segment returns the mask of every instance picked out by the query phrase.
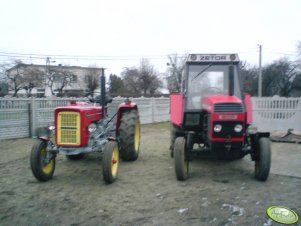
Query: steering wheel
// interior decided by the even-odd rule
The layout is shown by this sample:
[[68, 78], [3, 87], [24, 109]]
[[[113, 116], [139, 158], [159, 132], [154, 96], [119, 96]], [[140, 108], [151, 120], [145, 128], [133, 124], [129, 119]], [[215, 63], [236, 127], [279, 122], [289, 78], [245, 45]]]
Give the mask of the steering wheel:
[[210, 92], [210, 90], [214, 92], [212, 93], [222, 94], [223, 92], [223, 90], [217, 87], [208, 87], [203, 90], [204, 93], [209, 92]]

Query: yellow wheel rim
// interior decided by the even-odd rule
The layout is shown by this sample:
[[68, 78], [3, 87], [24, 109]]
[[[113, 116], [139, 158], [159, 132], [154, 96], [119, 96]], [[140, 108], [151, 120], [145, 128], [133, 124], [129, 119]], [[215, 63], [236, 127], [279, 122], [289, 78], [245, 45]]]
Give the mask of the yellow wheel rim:
[[119, 152], [118, 147], [119, 146], [115, 145], [112, 153], [112, 165], [111, 163], [112, 176], [114, 179], [117, 175], [118, 168], [119, 162]]
[[135, 125], [135, 131], [134, 140], [135, 138], [134, 143], [134, 148], [136, 153], [137, 153], [139, 149], [140, 139], [140, 125], [139, 120], [138, 120]]
[[54, 165], [54, 161], [53, 159], [47, 164], [44, 163], [44, 159], [46, 158], [47, 152], [45, 148], [41, 150], [41, 164], [43, 173], [48, 174], [50, 174], [53, 169]]

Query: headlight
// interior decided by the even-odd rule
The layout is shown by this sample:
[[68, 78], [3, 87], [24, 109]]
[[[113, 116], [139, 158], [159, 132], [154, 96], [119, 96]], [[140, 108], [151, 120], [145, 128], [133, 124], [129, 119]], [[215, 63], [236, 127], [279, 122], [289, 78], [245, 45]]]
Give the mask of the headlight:
[[47, 128], [51, 131], [55, 130], [55, 126], [50, 126]]
[[216, 124], [214, 127], [214, 132], [218, 132], [216, 133], [221, 132], [222, 128], [223, 127], [219, 124]]
[[236, 133], [240, 133], [241, 132], [243, 128], [241, 124], [237, 124], [236, 126], [235, 124], [234, 130]]
[[96, 131], [97, 127], [95, 123], [93, 123], [88, 126], [88, 130], [90, 133], [94, 133]]
[[252, 125], [250, 125], [247, 130], [248, 134], [256, 134], [258, 130], [258, 128], [256, 126]]

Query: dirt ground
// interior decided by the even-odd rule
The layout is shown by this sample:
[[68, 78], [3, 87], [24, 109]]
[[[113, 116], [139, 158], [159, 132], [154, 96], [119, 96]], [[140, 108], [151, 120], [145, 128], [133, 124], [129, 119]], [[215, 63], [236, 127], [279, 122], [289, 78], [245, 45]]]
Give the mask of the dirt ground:
[[[142, 126], [140, 156], [136, 162], [121, 162], [117, 182], [107, 186], [102, 179], [101, 156], [97, 153], [93, 153], [78, 161], [71, 161], [60, 155], [57, 159], [55, 173], [53, 179], [45, 183], [38, 182], [31, 173], [29, 162], [29, 156], [34, 140], [30, 139], [6, 140], [0, 142], [0, 225], [92, 225], [204, 225], [258, 225], [262, 226], [281, 225], [270, 220], [266, 215], [266, 209], [273, 205], [281, 205], [291, 207], [301, 218], [301, 144], [283, 143], [272, 143], [272, 172], [267, 182], [260, 182], [254, 179], [253, 172], [254, 164], [248, 156], [241, 160], [229, 162], [201, 159], [194, 159], [190, 168], [190, 178], [184, 182], [178, 182], [175, 176], [172, 159], [169, 154], [169, 130], [159, 126]], [[296, 225], [301, 225], [300, 221]]]

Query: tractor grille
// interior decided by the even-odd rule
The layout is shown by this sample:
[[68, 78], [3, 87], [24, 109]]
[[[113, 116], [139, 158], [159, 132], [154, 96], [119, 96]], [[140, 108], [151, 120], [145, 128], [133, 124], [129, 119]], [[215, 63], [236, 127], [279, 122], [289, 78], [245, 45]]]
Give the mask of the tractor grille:
[[239, 103], [218, 103], [220, 104], [215, 104], [214, 108], [214, 112], [243, 112], [243, 108], [241, 104]]
[[58, 122], [57, 129], [57, 144], [60, 145], [80, 145], [80, 113], [76, 112], [59, 112], [58, 115], [57, 124]]

